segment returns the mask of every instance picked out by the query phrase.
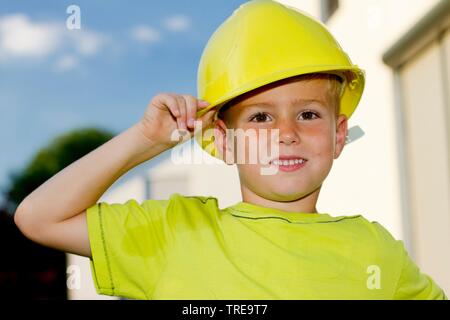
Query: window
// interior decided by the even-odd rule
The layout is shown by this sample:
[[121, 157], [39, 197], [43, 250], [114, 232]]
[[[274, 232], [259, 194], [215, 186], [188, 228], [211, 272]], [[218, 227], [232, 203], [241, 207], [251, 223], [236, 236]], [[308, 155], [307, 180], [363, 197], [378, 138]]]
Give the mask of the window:
[[321, 0], [321, 18], [323, 22], [327, 22], [332, 15], [336, 12], [339, 7], [339, 0]]

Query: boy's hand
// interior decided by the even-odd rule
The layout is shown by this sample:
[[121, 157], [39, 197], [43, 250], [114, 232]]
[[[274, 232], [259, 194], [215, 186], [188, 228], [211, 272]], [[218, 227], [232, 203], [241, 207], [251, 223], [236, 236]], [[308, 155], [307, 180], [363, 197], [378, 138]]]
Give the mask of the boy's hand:
[[208, 106], [208, 102], [198, 99], [191, 95], [180, 95], [172, 93], [162, 93], [153, 97], [141, 121], [141, 127], [144, 135], [152, 142], [165, 145], [172, 147], [176, 145], [179, 141], [172, 141], [171, 137], [174, 130], [181, 130], [180, 135], [188, 133], [192, 137], [194, 130], [194, 121], [202, 121], [202, 127], [205, 128], [211, 124], [214, 118], [215, 108], [211, 109], [198, 119], [196, 115], [198, 111]]

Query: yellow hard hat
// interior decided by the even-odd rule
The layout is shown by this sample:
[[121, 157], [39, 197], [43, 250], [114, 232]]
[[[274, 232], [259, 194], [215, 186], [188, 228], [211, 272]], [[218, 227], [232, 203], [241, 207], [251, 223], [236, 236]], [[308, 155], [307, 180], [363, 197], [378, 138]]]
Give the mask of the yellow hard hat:
[[[330, 73], [339, 75], [344, 81], [345, 85], [341, 98], [341, 113], [350, 118], [361, 98], [365, 83], [365, 72], [353, 63], [323, 23], [296, 8], [284, 5], [272, 0], [253, 0], [243, 4], [213, 33], [205, 47], [198, 66], [197, 85], [197, 97], [207, 101], [211, 104], [197, 113], [198, 118], [213, 107], [218, 110], [227, 102], [245, 93], [270, 83], [294, 76], [312, 73]], [[218, 157], [213, 141], [213, 135], [200, 134], [194, 137], [202, 148], [213, 156]]]

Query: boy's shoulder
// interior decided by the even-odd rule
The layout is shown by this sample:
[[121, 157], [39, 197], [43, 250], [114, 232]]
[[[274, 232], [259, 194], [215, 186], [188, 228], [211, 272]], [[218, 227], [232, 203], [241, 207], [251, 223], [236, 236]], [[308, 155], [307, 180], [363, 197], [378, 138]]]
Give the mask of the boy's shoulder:
[[387, 228], [383, 226], [380, 222], [376, 221], [372, 221], [361, 215], [360, 217], [361, 225], [365, 226], [369, 232], [371, 232], [375, 238], [382, 242], [389, 243], [396, 245], [398, 244], [400, 240], [397, 240]]
[[218, 200], [217, 198], [213, 196], [199, 195], [186, 195], [179, 193], [175, 193], [171, 194], [168, 200], [169, 204], [176, 205], [202, 206], [217, 206], [218, 208]]
[[362, 232], [367, 233], [367, 236], [371, 237], [379, 242], [386, 243], [397, 246], [399, 241], [394, 237], [391, 232], [378, 221], [373, 221], [367, 218], [364, 215], [360, 214], [359, 215], [347, 216], [343, 216], [346, 218], [357, 218], [352, 220], [356, 222], [356, 227], [360, 229]]
[[390, 256], [391, 259], [399, 261], [404, 251], [404, 245], [403, 241], [395, 238], [390, 231], [379, 222], [377, 221], [371, 221], [364, 216], [359, 214], [358, 219], [354, 219], [355, 223], [355, 227], [358, 231], [359, 239], [357, 239], [356, 243], [365, 248], [372, 252], [377, 252], [385, 256]]
[[[148, 199], [144, 200], [141, 204], [145, 206], [151, 206], [155, 204], [163, 205], [167, 207], [171, 207], [179, 205], [197, 205], [201, 206], [208, 205], [218, 204], [218, 200], [216, 197], [203, 195], [185, 195], [177, 192], [170, 194], [169, 198], [161, 199]], [[126, 202], [138, 203], [138, 201], [131, 199]]]
[[[168, 199], [164, 200], [147, 200], [143, 203], [151, 208], [152, 203], [156, 202], [164, 204], [165, 210], [173, 216], [191, 216], [192, 219], [195, 216], [203, 216], [218, 212], [220, 210], [218, 206], [218, 200], [216, 197], [204, 195], [186, 195], [176, 192], [178, 193], [172, 193]], [[186, 215], [187, 212], [190, 215]]]

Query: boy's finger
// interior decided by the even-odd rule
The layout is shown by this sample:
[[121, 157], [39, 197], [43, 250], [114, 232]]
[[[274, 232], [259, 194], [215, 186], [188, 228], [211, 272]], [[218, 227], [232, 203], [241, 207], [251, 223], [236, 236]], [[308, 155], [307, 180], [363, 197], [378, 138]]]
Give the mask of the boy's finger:
[[186, 110], [187, 126], [190, 128], [194, 128], [194, 123], [196, 118], [197, 104], [195, 97], [188, 95], [183, 95], [184, 100], [185, 98], [186, 104]]
[[183, 129], [182, 122], [181, 118], [179, 117], [176, 118], [177, 122], [177, 126], [179, 130]]
[[214, 109], [212, 109], [208, 111], [198, 119], [202, 121], [202, 126], [205, 127], [212, 123], [214, 119], [214, 117], [216, 110]]
[[172, 115], [177, 118], [181, 115], [180, 112], [178, 105], [175, 100], [174, 100], [169, 103], [166, 103], [166, 106], [169, 110]]
[[204, 108], [210, 105], [210, 103], [204, 100], [200, 99], [196, 100], [198, 101], [198, 107], [199, 109]]
[[151, 105], [161, 110], [169, 111], [174, 117], [179, 116], [179, 111], [177, 105], [177, 101], [174, 95], [170, 94], [159, 94], [152, 98]]
[[180, 96], [179, 97], [177, 94], [176, 99], [178, 103], [178, 107], [180, 111], [179, 122], [177, 120], [178, 126], [179, 124], [179, 129], [187, 130], [186, 119], [186, 103], [184, 98]]

